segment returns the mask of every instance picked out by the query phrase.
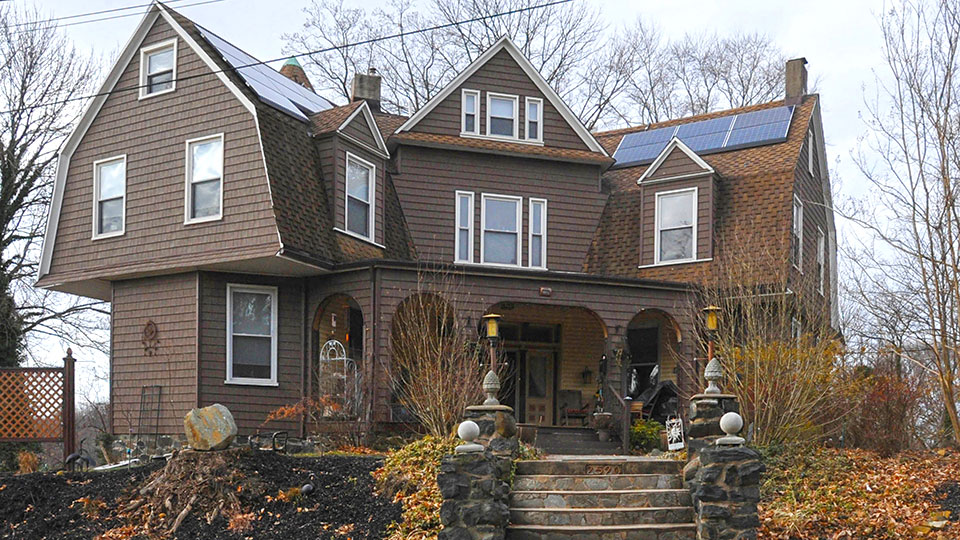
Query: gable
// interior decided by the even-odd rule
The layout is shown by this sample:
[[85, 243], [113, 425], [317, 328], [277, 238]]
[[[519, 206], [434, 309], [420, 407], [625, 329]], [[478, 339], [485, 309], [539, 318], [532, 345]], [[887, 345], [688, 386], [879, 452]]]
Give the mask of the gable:
[[596, 152], [605, 156], [606, 152], [576, 116], [510, 40], [504, 36], [459, 74], [455, 79], [401, 126], [396, 133], [409, 131], [447, 136], [461, 136], [461, 98], [463, 89], [481, 91], [479, 117], [480, 133], [485, 133], [487, 91], [519, 96], [518, 116], [519, 135], [523, 136], [525, 124], [525, 97], [543, 99], [543, 145], [567, 149]]
[[341, 136], [354, 143], [364, 147], [373, 152], [388, 157], [389, 153], [383, 140], [372, 113], [368, 104], [364, 101], [341, 125], [338, 130]]
[[713, 173], [714, 169], [688, 147], [678, 138], [674, 137], [655, 160], [645, 171], [637, 183], [671, 179], [688, 178]]

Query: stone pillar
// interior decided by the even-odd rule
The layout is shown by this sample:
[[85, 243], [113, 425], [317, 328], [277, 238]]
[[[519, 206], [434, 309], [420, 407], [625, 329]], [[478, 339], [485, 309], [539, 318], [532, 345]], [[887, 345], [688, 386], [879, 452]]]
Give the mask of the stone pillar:
[[512, 467], [511, 460], [500, 458], [487, 449], [481, 452], [461, 453], [445, 456], [437, 479], [443, 500], [440, 515], [443, 528], [439, 535], [439, 540], [503, 540], [509, 523], [509, 487], [507, 483]]
[[498, 457], [513, 459], [518, 451], [518, 430], [512, 408], [508, 406], [499, 405], [488, 405], [470, 406], [466, 408], [465, 419], [474, 421], [480, 427], [480, 433], [476, 440], [477, 443], [490, 450], [492, 454]]
[[724, 434], [720, 427], [720, 419], [726, 412], [734, 412], [739, 413], [739, 406], [736, 396], [729, 394], [697, 394], [691, 398], [688, 420], [689, 424], [686, 431], [688, 451], [688, 461], [694, 460], [702, 449], [713, 444]]
[[699, 455], [699, 467], [693, 480], [689, 483], [697, 516], [697, 540], [753, 540], [757, 539], [759, 488], [760, 478], [765, 469], [759, 453], [755, 450], [740, 446], [712, 446], [703, 449]]

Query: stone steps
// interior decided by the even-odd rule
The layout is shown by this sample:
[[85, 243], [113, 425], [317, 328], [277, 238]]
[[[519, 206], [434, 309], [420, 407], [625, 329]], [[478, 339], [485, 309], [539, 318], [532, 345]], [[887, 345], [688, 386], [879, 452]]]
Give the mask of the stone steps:
[[510, 519], [507, 535], [508, 540], [684, 540], [696, 538], [696, 527], [690, 491], [682, 486], [681, 463], [676, 461], [625, 457], [621, 458], [556, 456], [543, 460], [518, 462], [513, 487], [509, 497]]
[[676, 474], [645, 474], [575, 475], [515, 475], [513, 489], [523, 491], [535, 491], [539, 489], [554, 490], [582, 491], [616, 489], [678, 489], [683, 487], [681, 478]]
[[622, 447], [618, 441], [600, 441], [596, 429], [569, 427], [539, 427], [537, 433], [535, 445], [545, 453], [549, 455], [612, 455], [618, 453]]
[[510, 495], [510, 508], [601, 508], [691, 506], [692, 502], [689, 490], [685, 489], [630, 489], [628, 490], [566, 491], [512, 491]]
[[682, 523], [680, 524], [647, 524], [625, 525], [589, 526], [511, 525], [508, 529], [507, 538], [511, 540], [695, 540], [697, 533], [695, 523]]
[[611, 475], [670, 474], [681, 474], [683, 463], [679, 461], [662, 459], [626, 458], [621, 459], [611, 458], [587, 459], [557, 457], [549, 459], [530, 461], [518, 461], [516, 475]]
[[518, 525], [538, 525], [587, 526], [687, 523], [692, 523], [694, 518], [693, 508], [689, 506], [674, 506], [670, 507], [628, 507], [606, 508], [573, 508], [511, 509], [511, 523]]

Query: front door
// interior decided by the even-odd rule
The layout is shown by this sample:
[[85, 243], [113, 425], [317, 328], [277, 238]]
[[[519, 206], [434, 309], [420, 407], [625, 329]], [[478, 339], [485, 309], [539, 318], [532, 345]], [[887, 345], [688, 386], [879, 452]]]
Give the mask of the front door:
[[553, 401], [554, 391], [554, 356], [552, 351], [541, 351], [529, 350], [526, 355], [524, 384], [525, 396], [525, 421], [532, 424], [543, 425], [552, 425], [554, 413]]

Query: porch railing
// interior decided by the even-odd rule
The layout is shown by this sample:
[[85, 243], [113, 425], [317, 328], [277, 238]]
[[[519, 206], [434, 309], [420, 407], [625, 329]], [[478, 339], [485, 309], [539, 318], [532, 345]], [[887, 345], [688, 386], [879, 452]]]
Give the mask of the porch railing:
[[619, 420], [620, 424], [620, 437], [624, 454], [629, 453], [629, 446], [630, 442], [629, 438], [630, 420], [630, 407], [616, 389], [608, 381], [606, 385], [609, 391], [615, 398], [620, 410]]

